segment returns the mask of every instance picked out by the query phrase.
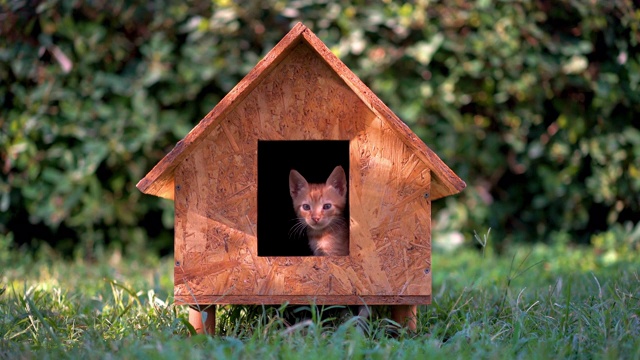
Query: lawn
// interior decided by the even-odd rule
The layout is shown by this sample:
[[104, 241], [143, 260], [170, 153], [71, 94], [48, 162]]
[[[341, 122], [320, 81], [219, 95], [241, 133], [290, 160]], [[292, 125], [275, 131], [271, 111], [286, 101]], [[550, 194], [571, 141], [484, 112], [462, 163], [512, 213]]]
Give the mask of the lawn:
[[433, 251], [433, 304], [420, 308], [417, 333], [402, 332], [395, 337], [388, 334], [393, 324], [383, 319], [370, 320], [366, 330], [357, 327], [353, 318], [342, 322], [316, 318], [286, 328], [276, 308], [224, 307], [218, 311], [218, 336], [190, 335], [186, 307], [173, 305], [172, 295], [172, 259], [146, 255], [121, 257], [119, 251], [97, 256], [96, 261], [64, 260], [45, 248], [35, 255], [0, 250], [0, 358], [166, 358], [175, 359], [210, 358], [287, 359], [374, 358], [528, 358], [640, 358], [640, 260], [635, 256], [618, 256], [584, 247], [538, 245], [533, 247], [514, 247], [499, 256], [488, 250], [460, 249], [451, 252]]

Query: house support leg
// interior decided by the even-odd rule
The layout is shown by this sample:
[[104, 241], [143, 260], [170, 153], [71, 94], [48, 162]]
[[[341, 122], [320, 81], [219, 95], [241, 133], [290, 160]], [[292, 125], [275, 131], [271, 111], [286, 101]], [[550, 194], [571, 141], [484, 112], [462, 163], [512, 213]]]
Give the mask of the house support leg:
[[197, 334], [204, 334], [215, 335], [216, 317], [216, 305], [210, 305], [200, 311], [190, 307], [189, 310], [189, 322], [195, 329]]
[[416, 331], [417, 325], [417, 305], [392, 305], [391, 308], [391, 316], [394, 321], [404, 326], [412, 331]]

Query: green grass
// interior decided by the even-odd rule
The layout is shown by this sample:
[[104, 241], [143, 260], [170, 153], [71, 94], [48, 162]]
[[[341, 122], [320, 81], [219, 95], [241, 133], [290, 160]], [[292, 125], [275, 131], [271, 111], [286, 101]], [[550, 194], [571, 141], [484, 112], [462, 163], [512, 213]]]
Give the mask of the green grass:
[[589, 248], [535, 246], [516, 248], [501, 256], [468, 249], [445, 253], [435, 251], [433, 258], [433, 304], [420, 309], [418, 331], [393, 337], [386, 334], [390, 324], [386, 319], [371, 320], [368, 331], [359, 330], [352, 319], [342, 323], [329, 320], [312, 319], [287, 328], [275, 308], [225, 307], [218, 311], [219, 333], [218, 337], [190, 336], [186, 308], [174, 305], [172, 299], [172, 259], [159, 259], [152, 256], [120, 258], [116, 253], [93, 262], [62, 260], [51, 252], [42, 252], [36, 256], [3, 252], [0, 257], [0, 358], [159, 358], [182, 359], [200, 358], [299, 359], [368, 358], [507, 358], [640, 358], [640, 261], [631, 256], [624, 261], [613, 261]]

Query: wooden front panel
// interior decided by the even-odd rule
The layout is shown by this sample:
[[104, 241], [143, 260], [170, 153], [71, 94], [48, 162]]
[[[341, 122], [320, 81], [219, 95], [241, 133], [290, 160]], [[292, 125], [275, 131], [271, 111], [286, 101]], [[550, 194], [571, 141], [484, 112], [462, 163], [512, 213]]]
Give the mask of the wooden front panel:
[[[429, 303], [431, 291], [430, 258], [430, 200], [423, 197], [430, 190], [430, 172], [383, 120], [377, 117], [307, 45], [301, 43], [232, 111], [195, 151], [178, 166], [175, 178], [175, 300], [187, 303], [308, 303], [314, 299], [317, 303], [366, 304]], [[257, 255], [257, 140], [350, 140], [350, 255], [346, 257], [261, 257]]]

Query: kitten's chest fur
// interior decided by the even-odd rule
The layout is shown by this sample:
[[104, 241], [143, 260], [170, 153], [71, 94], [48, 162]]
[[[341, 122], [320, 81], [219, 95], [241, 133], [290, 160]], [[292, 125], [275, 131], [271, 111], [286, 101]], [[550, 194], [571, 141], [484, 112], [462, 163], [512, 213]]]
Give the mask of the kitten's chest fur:
[[345, 256], [349, 254], [348, 243], [348, 230], [345, 225], [339, 225], [335, 224], [330, 229], [320, 230], [314, 230], [310, 228], [307, 228], [307, 232], [309, 243], [309, 245], [315, 256]]

